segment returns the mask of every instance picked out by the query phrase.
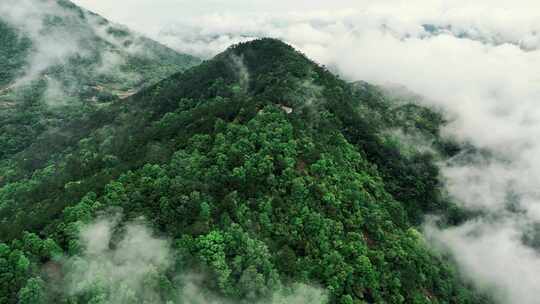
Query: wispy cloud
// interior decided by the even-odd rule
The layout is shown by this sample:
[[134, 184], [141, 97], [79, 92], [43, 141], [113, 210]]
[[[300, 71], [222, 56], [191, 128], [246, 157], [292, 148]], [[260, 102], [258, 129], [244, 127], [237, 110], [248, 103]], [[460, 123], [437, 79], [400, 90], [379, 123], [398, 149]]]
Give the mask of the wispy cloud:
[[66, 27], [52, 26], [52, 24], [64, 19], [75, 19], [78, 17], [75, 12], [67, 10], [61, 7], [54, 1], [39, 1], [23, 0], [19, 1], [9, 0], [5, 0], [0, 3], [0, 18], [16, 29], [25, 36], [29, 37], [32, 42], [32, 50], [26, 66], [24, 76], [17, 80], [17, 84], [26, 84], [37, 77], [49, 67], [63, 63], [72, 56], [76, 54], [84, 54], [84, 50], [79, 43], [82, 36], [81, 33], [71, 31]]
[[[81, 227], [79, 235], [80, 253], [62, 261], [63, 282], [53, 290], [58, 290], [67, 297], [83, 297], [89, 301], [111, 304], [132, 303], [155, 303], [231, 304], [239, 302], [215, 294], [204, 286], [204, 278], [210, 274], [194, 273], [192, 269], [175, 269], [176, 258], [182, 258], [177, 256], [168, 239], [155, 236], [142, 220], [121, 224], [118, 216], [115, 217], [103, 217]], [[327, 296], [325, 290], [302, 284], [294, 284], [275, 291], [269, 298], [254, 299], [256, 304], [296, 304], [327, 303]], [[167, 276], [174, 278], [174, 286], [165, 292], [159, 286]], [[253, 299], [241, 303], [253, 303]]]
[[115, 249], [109, 248], [116, 224], [115, 219], [101, 219], [82, 228], [80, 233], [81, 243], [83, 249], [81, 254], [70, 258], [63, 264], [66, 271], [65, 283], [67, 295], [80, 295], [99, 291], [102, 295], [97, 295], [106, 303], [132, 303], [136, 300], [144, 300], [153, 303], [162, 303], [161, 298], [158, 292], [157, 284], [159, 272], [165, 270], [173, 261], [168, 241], [153, 236], [150, 230], [140, 223], [130, 223], [125, 228], [125, 232], [119, 242], [115, 243]]
[[54, 78], [55, 90], [69, 95], [74, 92], [78, 92], [86, 86], [93, 85], [101, 78], [110, 79], [112, 86], [137, 86], [144, 76], [134, 71], [133, 67], [126, 68], [128, 56], [133, 55], [143, 59], [152, 58], [156, 55], [153, 50], [149, 50], [148, 41], [140, 35], [78, 7], [69, 5], [69, 2], [46, 1], [40, 0], [2, 0], [0, 4], [0, 19], [11, 27], [22, 37], [28, 38], [31, 44], [25, 63], [18, 78], [11, 81], [11, 87], [18, 87], [30, 84], [36, 80], [50, 80], [46, 77]]

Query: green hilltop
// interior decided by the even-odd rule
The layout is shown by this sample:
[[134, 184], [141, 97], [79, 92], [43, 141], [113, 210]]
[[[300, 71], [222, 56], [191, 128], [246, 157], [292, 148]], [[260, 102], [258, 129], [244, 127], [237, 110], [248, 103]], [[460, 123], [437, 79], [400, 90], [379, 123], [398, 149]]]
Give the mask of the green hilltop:
[[[453, 155], [460, 147], [441, 138], [439, 131], [446, 122], [439, 113], [416, 104], [389, 97], [384, 89], [364, 83], [348, 84], [279, 40], [263, 39], [237, 45], [214, 58], [144, 89], [123, 101], [116, 101], [57, 130], [69, 144], [59, 145], [55, 136], [37, 138], [31, 147], [11, 157], [4, 165], [0, 198], [0, 251], [1, 303], [20, 303], [184, 303], [189, 290], [180, 274], [205, 273], [196, 283], [199, 296], [224, 302], [275, 303], [284, 289], [294, 293], [299, 283], [322, 290], [316, 301], [334, 303], [490, 303], [489, 299], [475, 292], [458, 273], [450, 258], [431, 249], [417, 229], [426, 213], [440, 214], [445, 225], [458, 222], [467, 216], [443, 194], [435, 162]], [[172, 263], [147, 275], [146, 288], [132, 289], [96, 273], [88, 286], [69, 292], [50, 286], [67, 286], [70, 276], [42, 272], [50, 264], [67, 273], [74, 266], [62, 264], [66, 257], [85, 256], [85, 246], [79, 233], [104, 216], [114, 216], [116, 225], [111, 249], [126, 232], [121, 227], [143, 218], [146, 225], [157, 235], [171, 240]], [[419, 149], [405, 137], [422, 138], [431, 149]], [[82, 264], [79, 270], [88, 272], [92, 264]]]
[[471, 216], [459, 208], [444, 192], [436, 163], [455, 155], [463, 148], [439, 134], [447, 122], [441, 113], [418, 104], [413, 96], [395, 96], [387, 90], [364, 82], [348, 83], [279, 40], [265, 39], [239, 44], [205, 62], [176, 52], [118, 26], [67, 1], [34, 1], [56, 8], [44, 15], [42, 32], [74, 32], [80, 49], [27, 77], [41, 46], [35, 37], [0, 17], [0, 303], [42, 304], [49, 303], [300, 303], [492, 303], [491, 299], [473, 288], [457, 269], [450, 256], [431, 247], [420, 232], [427, 214], [438, 215], [437, 225], [454, 225]]

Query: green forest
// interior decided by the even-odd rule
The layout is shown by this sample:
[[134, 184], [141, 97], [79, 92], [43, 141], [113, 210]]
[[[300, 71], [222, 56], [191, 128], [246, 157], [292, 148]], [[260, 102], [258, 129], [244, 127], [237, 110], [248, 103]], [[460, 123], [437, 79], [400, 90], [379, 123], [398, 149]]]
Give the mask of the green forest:
[[[24, 87], [0, 93], [0, 303], [40, 304], [51, 303], [164, 303], [330, 303], [349, 304], [372, 303], [493, 303], [491, 298], [477, 290], [462, 276], [450, 255], [431, 248], [420, 231], [427, 214], [439, 215], [438, 226], [455, 225], [474, 215], [459, 208], [444, 192], [436, 163], [453, 156], [465, 147], [439, 134], [447, 121], [441, 113], [408, 100], [396, 98], [380, 87], [361, 82], [348, 83], [278, 39], [261, 39], [233, 46], [212, 59], [202, 62], [145, 39], [160, 56], [139, 58], [127, 56], [127, 67], [142, 77], [133, 82], [103, 78], [92, 72], [106, 48], [117, 48], [97, 38], [92, 45], [95, 56], [80, 58], [42, 72], [60, 81], [78, 80], [65, 95], [66, 104], [51, 107], [46, 100], [47, 81], [41, 77]], [[32, 41], [0, 21], [0, 90], [20, 75], [33, 49]], [[84, 87], [102, 86], [103, 101], [89, 98], [97, 93], [84, 91]], [[403, 138], [407, 136], [421, 139], [430, 149], [420, 149]], [[117, 92], [137, 89], [133, 95], [120, 98]], [[109, 33], [122, 37], [130, 33], [117, 28]], [[80, 10], [66, 1], [60, 1], [68, 10]]]
[[[77, 132], [75, 128], [66, 128], [68, 124], [111, 102], [122, 100], [140, 90], [200, 62], [197, 58], [176, 52], [154, 41], [130, 32], [113, 24], [97, 15], [85, 11], [67, 1], [58, 1], [59, 11], [54, 13], [63, 15], [44, 14], [41, 28], [37, 34], [46, 42], [55, 41], [62, 37], [72, 44], [73, 52], [67, 52], [62, 60], [48, 59], [47, 53], [52, 51], [39, 46], [44, 41], [32, 41], [36, 38], [0, 19], [0, 161], [24, 150], [32, 144], [35, 138], [53, 129], [67, 130]], [[35, 65], [43, 66], [37, 75], [28, 75], [27, 69], [34, 73]], [[32, 62], [39, 59], [46, 62]], [[42, 0], [35, 0], [37, 5]], [[56, 51], [63, 53], [62, 49]]]

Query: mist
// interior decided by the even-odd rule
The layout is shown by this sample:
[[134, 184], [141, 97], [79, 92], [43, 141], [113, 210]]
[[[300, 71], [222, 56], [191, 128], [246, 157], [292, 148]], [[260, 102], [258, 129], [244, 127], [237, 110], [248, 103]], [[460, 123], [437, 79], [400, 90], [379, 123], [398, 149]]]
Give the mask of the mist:
[[534, 225], [540, 221], [540, 125], [539, 90], [540, 76], [540, 22], [536, 15], [540, 5], [533, 1], [456, 1], [452, 2], [394, 1], [389, 2], [365, 1], [360, 4], [338, 4], [329, 9], [314, 1], [314, 9], [293, 13], [294, 5], [279, 13], [254, 9], [236, 12], [220, 12], [218, 7], [206, 10], [206, 14], [185, 17], [180, 22], [160, 24], [160, 31], [148, 32], [175, 49], [210, 58], [233, 43], [267, 36], [283, 39], [315, 60], [332, 68], [349, 81], [363, 80], [385, 86], [401, 85], [423, 96], [418, 102], [440, 109], [451, 119], [443, 134], [459, 142], [473, 144], [478, 150], [489, 151], [489, 157], [482, 154], [463, 154], [440, 164], [442, 178], [451, 197], [464, 208], [482, 212], [482, 216], [457, 227], [441, 230], [430, 222], [425, 224], [424, 231], [434, 248], [450, 251], [464, 274], [481, 289], [496, 293], [500, 303], [536, 303], [534, 294], [540, 287], [536, 274], [540, 272], [540, 254], [524, 240], [535, 237]]
[[[191, 269], [173, 269], [177, 259], [182, 258], [175, 254], [169, 239], [156, 236], [142, 218], [135, 221], [124, 223], [120, 221], [121, 216], [117, 214], [103, 217], [80, 227], [78, 245], [79, 253], [63, 259], [62, 264], [63, 277], [62, 282], [56, 282], [49, 288], [73, 299], [83, 296], [88, 302], [97, 301], [105, 304], [140, 303], [160, 303], [167, 304], [178, 303], [201, 304], [231, 304], [239, 302], [227, 299], [204, 288], [204, 278], [212, 274], [196, 272]], [[297, 283], [279, 289], [268, 298], [257, 300], [256, 304], [293, 304], [326, 303], [328, 299], [325, 290], [304, 284]], [[162, 280], [166, 275], [173, 277], [175, 294], [165, 296]]]
[[79, 53], [84, 54], [84, 49], [79, 45], [80, 34], [72, 32], [62, 28], [55, 27], [51, 30], [45, 31], [45, 19], [48, 17], [57, 16], [60, 18], [77, 18], [74, 13], [60, 7], [56, 2], [46, 1], [37, 1], [25, 0], [19, 1], [7, 0], [0, 3], [0, 15], [2, 19], [14, 28], [18, 29], [23, 35], [29, 37], [33, 44], [30, 56], [27, 60], [27, 65], [23, 74], [15, 83], [16, 86], [27, 84], [38, 77], [49, 67], [63, 63], [70, 57]]
[[64, 105], [75, 102], [72, 97], [89, 88], [103, 90], [95, 84], [105, 82], [113, 93], [136, 89], [147, 77], [129, 65], [128, 56], [135, 56], [139, 59], [157, 59], [141, 36], [90, 12], [76, 7], [70, 7], [68, 2], [33, 0], [5, 0], [0, 3], [0, 19], [16, 31], [20, 38], [27, 38], [31, 43], [23, 65], [9, 85], [8, 89], [30, 88], [40, 81], [46, 86], [42, 99], [46, 105], [53, 106]]
[[67, 273], [64, 286], [67, 286], [67, 294], [71, 296], [84, 294], [99, 290], [102, 298], [104, 294], [106, 298], [105, 303], [130, 303], [141, 298], [152, 303], [159, 303], [160, 297], [156, 290], [159, 273], [168, 267], [172, 261], [167, 241], [153, 236], [150, 230], [140, 223], [131, 223], [124, 227], [125, 232], [120, 240], [116, 243], [114, 249], [109, 248], [117, 224], [115, 219], [101, 219], [82, 228], [80, 234], [80, 242], [83, 249], [82, 254], [69, 258], [64, 264]]

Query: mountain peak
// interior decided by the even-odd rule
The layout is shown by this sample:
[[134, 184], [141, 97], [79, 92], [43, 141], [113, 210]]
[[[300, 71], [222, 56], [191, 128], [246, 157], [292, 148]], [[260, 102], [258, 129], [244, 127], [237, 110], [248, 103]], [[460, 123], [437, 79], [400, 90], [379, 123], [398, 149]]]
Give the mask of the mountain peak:
[[[215, 57], [219, 59], [226, 57], [237, 57], [241, 59], [251, 73], [256, 75], [271, 72], [275, 72], [280, 69], [283, 72], [287, 71], [292, 73], [299, 72], [294, 69], [300, 66], [315, 64], [298, 51], [288, 44], [278, 39], [270, 38], [262, 38], [246, 42], [240, 43], [233, 46], [223, 53]], [[287, 64], [287, 68], [283, 67]]]
[[228, 48], [228, 50], [224, 53], [229, 53], [231, 52], [237, 55], [252, 52], [259, 54], [265, 54], [271, 56], [277, 56], [286, 54], [290, 52], [297, 52], [294, 48], [285, 42], [279, 39], [273, 38], [259, 38], [253, 40], [236, 44]]
[[[452, 209], [439, 190], [434, 158], [392, 135], [396, 129], [427, 136], [424, 142], [436, 142], [441, 120], [416, 106], [400, 110], [367, 84], [350, 85], [280, 40], [265, 38], [235, 45], [212, 59], [168, 77], [159, 68], [179, 55], [152, 42], [145, 44], [156, 57], [142, 57], [131, 51], [137, 35], [85, 13], [84, 18], [53, 18], [54, 28], [65, 29], [65, 21], [77, 24], [78, 39], [67, 41], [75, 46], [86, 41], [88, 56], [65, 56], [37, 73], [38, 82], [29, 99], [17, 99], [22, 105], [37, 96], [34, 104], [11, 111], [0, 111], [0, 260], [9, 261], [14, 267], [0, 267], [0, 277], [13, 278], [9, 284], [0, 284], [0, 303], [90, 303], [108, 301], [115, 303], [183, 303], [184, 284], [175, 279], [203, 269], [205, 279], [192, 282], [204, 294], [227, 297], [223, 302], [264, 303], [278, 295], [283, 303], [299, 300], [297, 296], [287, 299], [280, 296], [288, 282], [305, 282], [329, 288], [305, 299], [310, 303], [356, 303], [424, 303], [430, 299], [452, 300], [459, 297], [472, 304], [445, 262], [429, 252], [414, 226], [425, 213]], [[39, 102], [64, 101], [65, 95], [44, 94], [52, 88], [58, 92], [67, 81], [75, 90], [74, 98], [89, 86], [100, 92], [127, 85], [122, 79], [99, 77], [119, 57], [128, 60], [127, 68], [146, 76], [140, 92], [124, 100], [99, 103], [75, 100], [75, 106], [45, 107]], [[22, 67], [33, 62], [36, 51], [46, 52], [49, 48], [40, 48], [40, 37], [29, 35], [29, 54], [21, 53]], [[45, 290], [45, 286], [66, 286], [64, 278], [77, 283], [77, 288], [63, 292]], [[12, 42], [0, 45], [0, 56], [19, 50]], [[87, 264], [107, 271], [92, 272], [93, 278], [86, 280]], [[155, 231], [141, 230], [143, 220]], [[159, 257], [175, 257], [171, 264]], [[59, 36], [44, 36], [55, 43]], [[166, 79], [153, 84], [154, 77]]]

